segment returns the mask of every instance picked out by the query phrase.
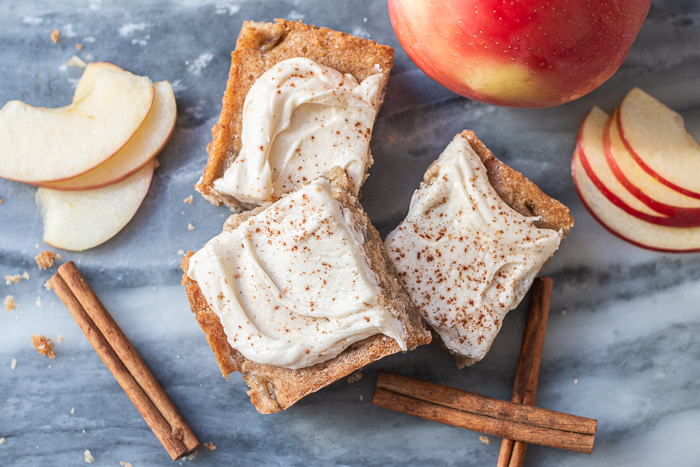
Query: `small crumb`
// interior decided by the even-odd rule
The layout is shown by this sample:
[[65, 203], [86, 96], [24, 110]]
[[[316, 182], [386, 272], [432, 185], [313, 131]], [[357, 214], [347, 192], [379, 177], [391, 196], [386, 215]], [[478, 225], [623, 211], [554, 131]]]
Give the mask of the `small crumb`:
[[71, 414], [74, 414], [75, 409], [73, 408], [71, 408]]
[[393, 136], [389, 136], [388, 138], [388, 142], [391, 144], [395, 143], [395, 140]]
[[27, 271], [24, 271], [21, 277], [26, 280], [30, 279], [30, 275], [29, 274]]
[[59, 36], [59, 31], [60, 30], [56, 29], [52, 31], [51, 36], [51, 40], [54, 42], [52, 43], [57, 43]]
[[11, 369], [13, 370], [15, 369], [17, 364], [17, 360], [13, 358], [11, 361]]
[[487, 444], [487, 445], [490, 444], [490, 441], [488, 437], [486, 436], [480, 436], [479, 439], [482, 443]]
[[16, 308], [14, 297], [11, 295], [7, 295], [4, 299], [4, 303], [7, 312], [10, 312]]
[[82, 44], [78, 43], [77, 45], [76, 43], [76, 49], [80, 51], [82, 50]]
[[184, 255], [184, 251], [185, 250], [181, 249], [177, 251], [178, 255], [182, 256]]
[[52, 369], [52, 365], [48, 365], [49, 370], [51, 367]]
[[364, 21], [366, 23], [368, 20], [367, 16], [366, 18], [365, 16], [363, 19], [363, 23]]
[[566, 310], [564, 310], [563, 309], [562, 314], [566, 314]]
[[183, 200], [183, 202], [189, 204], [193, 204], [193, 195], [189, 195], [188, 197]]
[[63, 334], [61, 334], [57, 336], [56, 339], [57, 342], [60, 343], [63, 341], [65, 335]]
[[211, 451], [216, 450], [217, 448], [213, 442], [208, 442], [203, 444], [203, 446], [207, 449]]
[[49, 359], [53, 359], [56, 357], [53, 351], [54, 344], [51, 340], [40, 334], [36, 334], [31, 336], [32, 342], [36, 350], [41, 354], [48, 357]]
[[86, 433], [85, 429], [83, 429], [82, 432], [84, 435]]
[[155, 159], [154, 165], [154, 169], [158, 168], [161, 165], [158, 159]]
[[362, 379], [364, 375], [359, 371], [357, 371], [348, 376], [347, 379], [347, 384], [351, 384], [358, 381]]
[[0, 198], [0, 206], [2, 203], [2, 198]]
[[196, 228], [190, 223], [188, 223], [188, 227], [187, 225], [188, 230], [193, 230]]
[[189, 455], [187, 457], [188, 460], [194, 460], [196, 456], [197, 452], [196, 450]]
[[574, 384], [578, 384], [578, 379], [574, 379]]
[[359, 396], [361, 403], [363, 400], [363, 396], [361, 395]]
[[120, 465], [126, 467], [132, 467], [132, 464], [128, 462], [120, 461]]
[[50, 306], [54, 306], [55, 304], [56, 303], [52, 302], [51, 301]]
[[1, 439], [0, 437], [0, 444], [2, 444], [6, 442], [6, 440], [3, 436]]
[[51, 290], [52, 288], [49, 282], [49, 280], [47, 280], [43, 285], [46, 290]]
[[38, 296], [35, 302], [36, 306], [40, 308], [41, 309], [42, 307], [41, 298], [39, 297]]
[[86, 463], [92, 463], [95, 459], [89, 450], [85, 450], [84, 454], [84, 458]]
[[74, 55], [65, 63], [66, 66], [70, 66], [80, 68], [85, 68], [87, 65], [83, 60], [78, 57]]
[[23, 277], [19, 274], [14, 274], [16, 275], [5, 275], [4, 278], [6, 282], [6, 285], [10, 285], [13, 283], [19, 283]]

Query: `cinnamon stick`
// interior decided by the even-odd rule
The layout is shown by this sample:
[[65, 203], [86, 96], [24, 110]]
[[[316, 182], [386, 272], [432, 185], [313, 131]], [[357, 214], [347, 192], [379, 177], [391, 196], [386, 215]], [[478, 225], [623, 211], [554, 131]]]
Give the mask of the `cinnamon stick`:
[[579, 452], [588, 453], [592, 451], [597, 422], [594, 420], [531, 406], [526, 406], [474, 394], [468, 392], [382, 371], [379, 376], [373, 401], [374, 405], [450, 425], [495, 436]]
[[[536, 278], [532, 287], [526, 323], [523, 336], [520, 355], [511, 401], [515, 403], [533, 406], [535, 402], [542, 353], [546, 331], [553, 283], [552, 278]], [[523, 442], [504, 438], [501, 445], [497, 467], [519, 467], [523, 465], [527, 445]]]
[[119, 327], [91, 289], [72, 261], [60, 267], [58, 273], [49, 280], [52, 287], [79, 325], [103, 361], [110, 370], [170, 455], [174, 460], [194, 451], [200, 445], [198, 440]]

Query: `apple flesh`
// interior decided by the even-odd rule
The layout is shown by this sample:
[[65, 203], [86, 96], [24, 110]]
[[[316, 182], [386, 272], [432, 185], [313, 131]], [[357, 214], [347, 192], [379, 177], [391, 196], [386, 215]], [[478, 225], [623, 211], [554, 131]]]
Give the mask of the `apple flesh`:
[[626, 149], [639, 165], [662, 184], [684, 195], [700, 199], [700, 147], [685, 129], [683, 119], [680, 115], [640, 89], [634, 87], [622, 101], [619, 107], [616, 123], [620, 138]]
[[155, 159], [130, 177], [118, 183], [94, 190], [82, 191], [60, 191], [43, 188], [39, 188], [36, 195], [36, 202], [40, 206], [44, 225], [43, 242], [57, 248], [74, 251], [81, 251], [100, 245], [114, 236], [130, 221], [140, 206], [148, 191], [155, 166]]
[[606, 123], [603, 137], [606, 158], [611, 169], [617, 178], [627, 189], [631, 193], [649, 207], [662, 214], [691, 222], [700, 220], [700, 200], [687, 196], [666, 186], [643, 169], [626, 149], [621, 139], [615, 122], [617, 109]]
[[572, 162], [572, 173], [575, 187], [585, 207], [597, 221], [613, 234], [628, 242], [647, 249], [666, 252], [695, 252], [700, 251], [700, 227], [679, 228], [652, 224], [627, 213], [614, 204], [598, 190], [596, 186], [587, 175], [580, 161], [579, 154], [575, 152]]
[[609, 166], [605, 156], [603, 137], [605, 127], [609, 115], [597, 107], [593, 107], [581, 124], [577, 140], [577, 151], [583, 168], [590, 179], [603, 194], [614, 204], [629, 213], [649, 221], [665, 223], [668, 218], [651, 209], [630, 193], [625, 187], [615, 176]]
[[535, 1], [463, 0], [444, 2], [433, 0], [388, 0], [389, 14], [395, 32], [406, 53], [428, 76], [449, 89], [468, 98], [496, 105], [519, 107], [550, 107], [568, 102], [586, 94], [602, 84], [619, 68], [628, 52], [650, 7], [650, 0], [630, 0], [558, 2]]
[[154, 89], [150, 78], [134, 75], [122, 70], [105, 69], [95, 76], [93, 89], [80, 100], [62, 108], [52, 109], [33, 107], [19, 101], [9, 101], [0, 111], [0, 177], [30, 183], [64, 180], [84, 173], [103, 163], [119, 151], [132, 137], [145, 120], [152, 106], [154, 98]]
[[[96, 168], [79, 176], [64, 181], [37, 183], [36, 185], [57, 190], [88, 190], [102, 187], [125, 179], [143, 167], [156, 157], [168, 140], [175, 126], [177, 115], [176, 100], [170, 84], [166, 81], [154, 82], [155, 96], [153, 105], [145, 121], [130, 140], [112, 157]], [[86, 70], [90, 69], [91, 63]]]

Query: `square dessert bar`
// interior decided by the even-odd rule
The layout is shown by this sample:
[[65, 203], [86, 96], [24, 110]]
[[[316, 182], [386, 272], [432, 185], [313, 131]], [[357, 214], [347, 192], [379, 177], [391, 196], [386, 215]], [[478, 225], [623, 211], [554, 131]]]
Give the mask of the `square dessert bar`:
[[467, 130], [457, 135], [427, 171], [419, 189], [413, 195], [407, 217], [386, 239], [387, 249], [399, 273], [399, 278], [426, 321], [439, 334], [441, 343], [456, 357], [459, 366], [463, 366], [481, 360], [487, 353], [501, 326], [506, 313], [517, 306], [529, 288], [538, 272], [545, 266], [574, 223], [567, 207], [546, 195], [533, 183], [521, 174], [496, 159], [473, 132]]
[[[209, 157], [201, 179], [194, 187], [207, 199], [215, 205], [225, 204], [237, 212], [255, 207], [258, 203], [240, 199], [216, 189], [215, 182], [222, 179], [226, 171], [238, 156], [242, 148], [241, 138], [243, 130], [244, 103], [250, 89], [261, 76], [280, 62], [299, 57], [312, 60], [318, 64], [332, 69], [344, 75], [349, 74], [359, 83], [371, 76], [380, 74], [384, 77], [376, 101], [376, 111], [380, 106], [384, 95], [383, 84], [387, 80], [393, 64], [393, 49], [370, 40], [325, 28], [319, 28], [298, 22], [277, 19], [275, 23], [252, 22], [246, 21], [241, 30], [233, 53], [229, 77], [222, 103], [222, 109], [219, 120], [212, 130], [213, 141], [207, 146]], [[363, 176], [371, 163], [371, 155], [368, 154]], [[306, 163], [303, 170], [311, 170], [311, 164]], [[329, 157], [333, 156], [328, 148]]]
[[302, 185], [276, 202], [229, 218], [222, 232], [197, 253], [189, 252], [183, 260], [183, 280], [192, 311], [205, 334], [224, 376], [239, 371], [250, 388], [251, 401], [260, 413], [274, 413], [287, 408], [303, 397], [383, 357], [430, 342], [431, 336], [398, 279], [379, 235], [350, 189], [349, 179], [342, 169], [336, 168], [326, 175]]

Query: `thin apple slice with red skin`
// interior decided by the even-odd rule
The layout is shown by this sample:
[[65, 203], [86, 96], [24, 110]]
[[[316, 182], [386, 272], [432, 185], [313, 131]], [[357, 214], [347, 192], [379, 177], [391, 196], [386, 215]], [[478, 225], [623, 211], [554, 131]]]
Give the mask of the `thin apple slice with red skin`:
[[44, 223], [43, 241], [51, 246], [65, 250], [82, 251], [100, 245], [114, 236], [130, 221], [137, 211], [148, 191], [155, 166], [155, 158], [151, 163], [121, 182], [98, 189], [85, 191], [62, 191], [40, 188], [36, 192], [36, 202], [41, 208], [41, 213]]
[[33, 107], [19, 101], [10, 101], [0, 109], [0, 177], [30, 183], [65, 180], [79, 175], [95, 168], [117, 153], [132, 137], [145, 120], [152, 106], [155, 92], [150, 79], [119, 70], [102, 70], [96, 77], [93, 90], [78, 101], [62, 108], [50, 109]]
[[170, 137], [175, 126], [177, 115], [176, 99], [168, 81], [154, 82], [155, 96], [152, 108], [143, 124], [125, 146], [118, 153], [96, 168], [80, 176], [59, 182], [37, 183], [37, 186], [59, 190], [90, 190], [116, 183], [128, 177], [149, 163], [161, 150], [165, 145]]
[[588, 176], [580, 162], [579, 154], [575, 152], [572, 161], [572, 174], [575, 187], [584, 206], [597, 221], [612, 234], [636, 246], [650, 250], [675, 253], [700, 252], [700, 227], [679, 228], [652, 224], [629, 214], [616, 206], [604, 195], [597, 188]]
[[645, 204], [661, 214], [691, 223], [700, 221], [700, 200], [686, 196], [664, 185], [654, 178], [640, 166], [627, 150], [621, 140], [615, 123], [617, 109], [609, 118], [606, 124], [603, 136], [606, 159], [610, 168], [617, 178], [630, 193]]
[[94, 88], [95, 78], [102, 70], [108, 69], [121, 71], [125, 71], [122, 68], [114, 64], [107, 62], [90, 62], [86, 66], [74, 92], [72, 102], [76, 102], [84, 97]]
[[670, 188], [689, 197], [700, 199], [700, 145], [686, 132], [682, 116], [637, 87], [633, 88], [622, 100], [618, 109], [617, 126], [622, 142], [631, 155], [642, 168], [661, 183]]
[[654, 224], [678, 227], [693, 227], [700, 226], [700, 219], [668, 217], [653, 210], [629, 192], [625, 186], [620, 182], [611, 169], [606, 158], [604, 147], [604, 134], [605, 126], [610, 117], [598, 107], [593, 107], [581, 123], [577, 139], [577, 149], [581, 164], [591, 180], [601, 192], [615, 205], [629, 214]]

